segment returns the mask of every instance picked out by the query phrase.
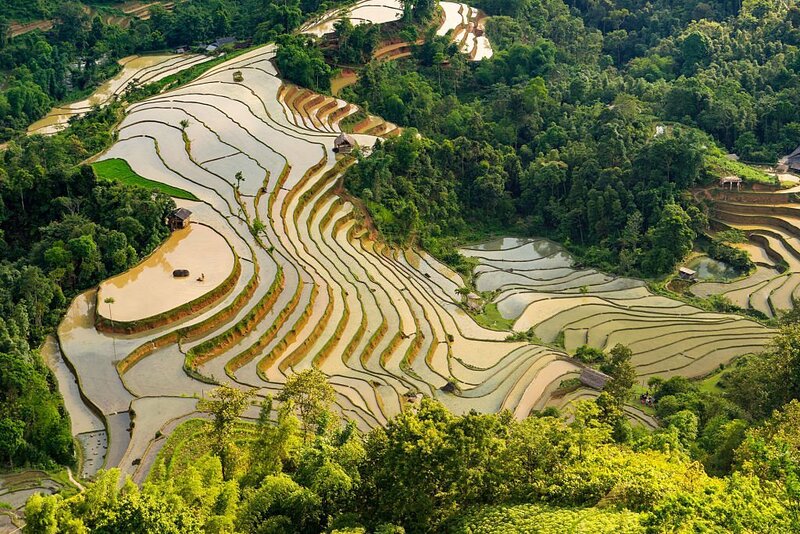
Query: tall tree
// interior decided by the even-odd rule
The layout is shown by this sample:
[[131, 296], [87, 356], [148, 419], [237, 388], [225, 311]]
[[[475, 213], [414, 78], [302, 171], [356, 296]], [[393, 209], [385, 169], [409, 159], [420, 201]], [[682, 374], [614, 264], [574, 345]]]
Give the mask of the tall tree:
[[335, 399], [335, 391], [328, 382], [326, 375], [316, 368], [312, 368], [293, 374], [288, 377], [283, 389], [277, 398], [281, 402], [290, 404], [297, 413], [301, 422], [304, 440], [307, 444], [310, 435], [318, 429], [322, 417], [329, 413]]
[[237, 447], [233, 440], [233, 433], [237, 422], [246, 408], [250, 405], [253, 391], [245, 391], [227, 385], [223, 385], [211, 391], [209, 398], [199, 400], [198, 409], [210, 414], [213, 418], [212, 425], [212, 433], [214, 445], [214, 451], [219, 457], [222, 465], [223, 477], [226, 481], [231, 479], [235, 471], [238, 454]]

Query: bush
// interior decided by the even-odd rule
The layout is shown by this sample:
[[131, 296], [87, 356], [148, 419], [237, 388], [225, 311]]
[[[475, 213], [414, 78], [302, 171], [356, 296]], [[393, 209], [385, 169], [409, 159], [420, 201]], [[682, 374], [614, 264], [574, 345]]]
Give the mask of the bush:
[[590, 365], [592, 364], [603, 363], [605, 360], [605, 353], [601, 350], [587, 345], [583, 345], [576, 350], [574, 357], [582, 362]]

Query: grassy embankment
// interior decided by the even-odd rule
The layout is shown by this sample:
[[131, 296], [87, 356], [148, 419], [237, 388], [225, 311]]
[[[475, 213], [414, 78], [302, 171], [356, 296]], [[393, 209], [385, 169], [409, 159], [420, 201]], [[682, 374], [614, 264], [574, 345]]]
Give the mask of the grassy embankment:
[[124, 160], [120, 159], [110, 159], [93, 163], [92, 166], [98, 178], [111, 181], [117, 181], [129, 185], [141, 187], [149, 190], [160, 191], [173, 197], [187, 200], [198, 201], [197, 197], [188, 191], [142, 177], [132, 170], [128, 163]]

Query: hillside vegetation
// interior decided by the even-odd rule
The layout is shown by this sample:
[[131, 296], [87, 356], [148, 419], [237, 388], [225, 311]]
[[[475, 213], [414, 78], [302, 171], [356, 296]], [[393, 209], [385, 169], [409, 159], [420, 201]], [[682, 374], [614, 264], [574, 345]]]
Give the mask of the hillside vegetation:
[[[96, 405], [106, 432], [105, 465], [78, 494], [32, 495], [24, 511], [26, 533], [210, 533], [789, 532], [800, 531], [800, 309], [794, 293], [761, 292], [795, 309], [754, 309], [750, 320], [728, 313], [742, 308], [713, 290], [691, 305], [652, 293], [697, 248], [756, 277], [766, 271], [744, 248], [747, 231], [734, 227], [713, 235], [714, 210], [706, 188], [730, 172], [766, 189], [774, 179], [733, 158], [770, 164], [800, 143], [800, 9], [795, 2], [490, 0], [458, 8], [477, 41], [475, 20], [484, 23], [494, 53], [474, 62], [454, 34], [436, 35], [442, 14], [432, 0], [399, 3], [384, 30], [337, 21], [323, 39], [294, 31], [315, 15], [348, 2], [309, 0], [194, 0], [122, 28], [87, 16], [80, 3], [8, 4], [19, 17], [53, 16], [54, 28], [0, 41], [0, 185], [0, 468], [74, 466], [77, 459], [67, 409], [36, 348], [78, 302], [97, 305], [81, 293], [136, 264], [170, 235], [165, 220], [179, 198], [193, 200], [194, 220], [218, 231], [238, 257], [229, 292], [208, 306], [129, 333], [85, 310], [68, 344], [82, 396]], [[56, 102], [84, 96], [119, 69], [116, 60], [132, 53], [198, 45], [226, 35], [268, 45], [207, 66], [128, 93], [50, 137], [23, 133]], [[767, 205], [747, 216], [732, 202], [729, 219], [759, 218], [784, 230], [770, 239], [793, 244], [790, 208]], [[357, 71], [358, 80], [333, 98], [328, 93], [340, 62]], [[343, 130], [376, 145], [355, 147], [351, 156], [330, 151]], [[372, 59], [383, 36], [405, 49], [399, 62]], [[583, 388], [578, 377], [587, 365], [604, 373], [602, 391]], [[498, 305], [501, 293], [520, 309], [512, 319]], [[469, 245], [497, 235], [521, 238]], [[750, 285], [733, 290], [751, 303]]]
[[747, 182], [776, 182], [761, 172], [725, 159], [724, 153], [736, 152], [742, 160], [773, 163], [800, 143], [800, 123], [793, 111], [800, 101], [798, 40], [800, 36], [800, 10], [794, 3], [770, 2], [665, 4], [566, 2], [559, 0], [520, 0], [512, 2], [477, 2], [488, 13], [487, 32], [497, 52], [491, 59], [471, 64], [444, 38], [432, 38], [416, 49], [413, 62], [374, 62], [365, 68], [358, 82], [341, 94], [402, 127], [413, 127], [429, 139], [389, 141], [360, 166], [353, 167], [345, 181], [349, 189], [367, 202], [388, 239], [404, 242], [415, 239], [445, 258], [451, 241], [475, 240], [475, 235], [513, 231], [521, 235], [548, 235], [564, 243], [586, 262], [607, 271], [655, 277], [670, 272], [692, 247], [696, 237], [708, 231], [708, 208], [684, 193], [688, 188], [710, 184], [723, 175], [738, 174]]
[[[666, 427], [653, 433], [638, 431], [621, 441], [614, 436], [609, 412], [592, 402], [577, 403], [571, 423], [544, 413], [518, 422], [504, 414], [454, 416], [430, 399], [365, 436], [328, 410], [334, 393], [319, 371], [307, 371], [289, 378], [275, 424], [269, 421], [272, 399], [263, 402], [257, 424], [237, 423], [235, 417], [248, 402], [247, 394], [229, 389], [217, 390], [205, 406], [213, 421], [187, 421], [170, 438], [142, 489], [129, 482], [119, 489], [117, 469], [104, 472], [82, 493], [70, 498], [34, 496], [26, 506], [27, 532], [68, 532], [83, 528], [96, 532], [322, 532], [353, 533], [452, 532], [456, 533], [515, 532], [618, 532], [627, 533], [695, 531], [789, 532], [798, 529], [794, 471], [799, 464], [796, 450], [800, 405], [795, 401], [761, 428], [743, 433], [744, 442], [736, 450], [736, 472], [725, 478], [710, 477], [690, 456], [698, 441], [696, 417], [684, 411], [668, 420]], [[785, 455], [786, 446], [795, 452]]]

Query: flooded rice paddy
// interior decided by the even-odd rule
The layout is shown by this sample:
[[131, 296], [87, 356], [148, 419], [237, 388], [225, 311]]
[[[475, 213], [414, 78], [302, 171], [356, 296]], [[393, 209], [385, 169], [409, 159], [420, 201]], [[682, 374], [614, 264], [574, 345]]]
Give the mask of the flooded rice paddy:
[[53, 108], [46, 116], [30, 125], [27, 130], [29, 134], [51, 135], [67, 127], [70, 119], [85, 114], [96, 106], [103, 106], [121, 94], [130, 86], [154, 82], [197, 64], [212, 59], [208, 56], [164, 54], [164, 55], [129, 56], [120, 60], [121, 70], [117, 75], [103, 84], [89, 97], [81, 101]]
[[[102, 158], [124, 158], [138, 174], [189, 191], [201, 200], [192, 206], [193, 220], [217, 231], [219, 244], [189, 241], [200, 225], [168, 242], [136, 271], [104, 283], [99, 296], [91, 291], [74, 299], [58, 332], [64, 357], [76, 371], [82, 393], [102, 412], [108, 432], [105, 462], [141, 479], [161, 441], [155, 435], [169, 433], [177, 422], [195, 415], [195, 398], [204, 396], [217, 380], [264, 395], [276, 393], [291, 373], [314, 366], [325, 372], [336, 390], [336, 408], [364, 430], [381, 425], [421, 394], [437, 398], [455, 412], [509, 410], [520, 418], [545, 405], [562, 379], [575, 376], [581, 368], [567, 355], [583, 343], [606, 349], [617, 343], [628, 343], [634, 351], [636, 369], [642, 381], [654, 374], [699, 376], [739, 355], [762, 348], [773, 332], [738, 316], [710, 313], [649, 292], [641, 281], [574, 267], [568, 254], [555, 243], [540, 239], [503, 238], [463, 249], [477, 260], [476, 287], [518, 331], [533, 331], [535, 343], [509, 340], [510, 331], [487, 329], [465, 305], [459, 291], [467, 283], [460, 276], [425, 253], [388, 246], [375, 238], [356, 207], [336, 192], [347, 163], [332, 152], [342, 119], [358, 111], [357, 106], [283, 83], [273, 69], [274, 46], [268, 45], [216, 66], [188, 85], [131, 106], [119, 129], [118, 140]], [[192, 298], [193, 293], [173, 299], [171, 269], [189, 268], [188, 287], [203, 272], [210, 288], [211, 262], [219, 262], [218, 278], [229, 274], [233, 247], [243, 267], [231, 293], [197, 316], [186, 317], [159, 329], [131, 335], [107, 335], [94, 328], [95, 305], [114, 295], [113, 319], [147, 316]], [[364, 147], [397, 131], [395, 126], [371, 116], [355, 138]], [[231, 169], [246, 166], [241, 183], [233, 183]], [[244, 82], [230, 84], [231, 72], [242, 71]], [[186, 254], [176, 260], [174, 253], [188, 243]], [[168, 336], [181, 328], [180, 342]], [[179, 124], [188, 121], [185, 140]]]
[[[132, 321], [154, 316], [178, 307], [211, 291], [223, 282], [233, 270], [234, 256], [230, 246], [220, 234], [211, 228], [200, 224], [191, 224], [188, 228], [175, 231], [156, 251], [135, 267], [102, 283], [98, 293], [99, 313], [103, 316], [116, 321]], [[173, 277], [173, 271], [179, 269], [189, 270], [189, 276], [180, 278]], [[113, 299], [113, 304], [105, 304], [108, 298]]]

